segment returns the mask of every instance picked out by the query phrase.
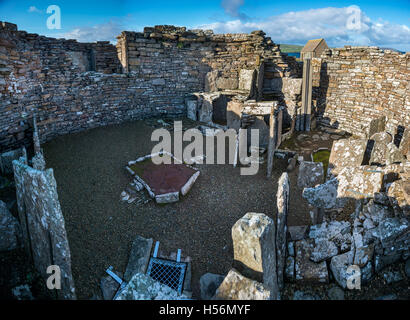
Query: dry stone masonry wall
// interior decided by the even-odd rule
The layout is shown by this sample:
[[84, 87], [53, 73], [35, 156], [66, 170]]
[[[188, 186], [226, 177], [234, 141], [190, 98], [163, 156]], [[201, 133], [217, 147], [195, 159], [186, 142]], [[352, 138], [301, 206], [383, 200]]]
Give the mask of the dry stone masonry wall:
[[10, 23], [0, 22], [0, 143], [2, 152], [30, 143], [32, 134], [31, 117], [37, 115], [39, 131], [43, 143], [58, 135], [71, 133], [99, 126], [159, 115], [177, 116], [186, 114], [185, 100], [194, 92], [204, 91], [208, 72], [215, 71], [217, 90], [235, 89], [239, 87], [239, 72], [243, 69], [257, 69], [264, 61], [276, 64], [277, 71], [273, 77], [295, 73], [291, 65], [295, 60], [281, 55], [278, 47], [259, 30], [250, 34], [216, 35], [209, 31], [188, 31], [184, 28], [169, 26], [158, 26], [154, 28], [145, 28], [143, 32], [124, 32], [119, 36], [116, 47], [107, 42], [81, 43], [71, 40], [49, 38], [17, 30], [17, 26]]
[[320, 117], [319, 119], [322, 123], [331, 124], [354, 134], [365, 137], [371, 120], [385, 116], [387, 121], [386, 128], [392, 135], [396, 134], [397, 126], [410, 127], [410, 53], [403, 54], [389, 50], [382, 50], [376, 47], [354, 47], [346, 46], [341, 48], [326, 50], [321, 57], [312, 59], [313, 71], [313, 99], [317, 99]]

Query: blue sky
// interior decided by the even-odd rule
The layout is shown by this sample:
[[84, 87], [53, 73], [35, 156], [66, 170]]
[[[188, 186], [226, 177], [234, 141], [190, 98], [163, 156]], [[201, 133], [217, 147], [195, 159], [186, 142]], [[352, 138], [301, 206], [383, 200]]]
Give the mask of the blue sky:
[[[56, 37], [74, 38], [83, 41], [109, 40], [115, 42], [115, 37], [123, 30], [141, 31], [143, 27], [161, 24], [171, 24], [193, 28], [201, 28], [212, 29], [216, 32], [248, 32], [261, 28], [278, 43], [304, 44], [308, 39], [324, 37], [330, 46], [357, 45], [373, 45], [396, 48], [405, 51], [410, 51], [410, 0], [370, 1], [366, 0], [348, 1], [305, 1], [295, 0], [291, 1], [263, 0], [207, 0], [203, 1], [187, 0], [173, 0], [137, 1], [126, 0], [106, 1], [80, 1], [76, 0], [66, 1], [51, 0], [47, 1], [0, 0], [0, 20], [16, 23], [20, 30]], [[61, 10], [61, 30], [51, 30], [47, 28], [46, 21], [49, 16], [46, 12], [48, 5], [58, 5]], [[349, 27], [348, 22], [354, 16], [354, 27]]]

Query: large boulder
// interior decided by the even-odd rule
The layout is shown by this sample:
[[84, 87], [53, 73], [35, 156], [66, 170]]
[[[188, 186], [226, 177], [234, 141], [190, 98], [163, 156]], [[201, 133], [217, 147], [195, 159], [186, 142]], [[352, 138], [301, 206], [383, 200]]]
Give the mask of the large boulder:
[[373, 198], [374, 194], [381, 191], [383, 183], [383, 172], [379, 170], [375, 170], [366, 166], [361, 166], [359, 167], [346, 167], [341, 170], [337, 176], [314, 188], [305, 188], [302, 195], [307, 200], [310, 205], [320, 208], [326, 209], [339, 208], [343, 208], [349, 199], [356, 199]]
[[278, 290], [276, 266], [276, 246], [275, 241], [276, 235], [275, 228], [275, 224], [273, 220], [264, 214], [260, 213], [248, 213], [237, 221], [232, 228], [232, 233], [234, 257], [235, 262], [244, 267], [241, 272], [247, 275], [262, 274], [263, 283], [272, 291], [273, 299], [276, 299], [275, 295], [277, 294]]
[[0, 251], [7, 251], [16, 249], [21, 247], [22, 236], [20, 226], [18, 221], [9, 211], [6, 204], [0, 200]]
[[215, 294], [214, 299], [219, 300], [269, 300], [271, 295], [270, 290], [263, 284], [245, 277], [238, 272], [234, 269], [231, 269], [217, 290]]
[[363, 162], [365, 151], [366, 151], [367, 141], [366, 139], [343, 139], [339, 140], [334, 140], [329, 160], [329, 167], [328, 171], [333, 175], [337, 175], [344, 168], [348, 166], [360, 166]]

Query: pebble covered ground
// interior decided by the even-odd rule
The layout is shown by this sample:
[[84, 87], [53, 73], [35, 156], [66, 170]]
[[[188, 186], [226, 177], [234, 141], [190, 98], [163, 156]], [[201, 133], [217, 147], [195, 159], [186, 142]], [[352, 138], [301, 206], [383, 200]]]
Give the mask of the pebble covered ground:
[[[190, 256], [192, 260], [192, 282], [193, 298], [199, 298], [199, 277], [206, 272], [225, 274], [230, 270], [233, 258], [231, 229], [235, 222], [248, 212], [262, 212], [274, 218], [276, 200], [277, 182], [281, 173], [286, 170], [287, 160], [275, 159], [273, 175], [271, 179], [266, 179], [266, 164], [260, 166], [259, 174], [252, 176], [240, 176], [240, 169], [229, 165], [199, 165], [201, 174], [190, 192], [179, 203], [160, 205], [153, 202], [140, 206], [120, 200], [120, 194], [133, 179], [125, 169], [126, 162], [150, 153], [156, 142], [151, 142], [151, 133], [154, 129], [145, 121], [137, 121], [124, 124], [93, 129], [85, 132], [59, 137], [43, 145], [47, 166], [54, 169], [60, 201], [65, 220], [72, 257], [72, 267], [78, 298], [85, 299], [100, 294], [99, 282], [106, 268], [112, 265], [115, 270], [124, 272], [133, 239], [138, 235], [160, 241], [160, 248], [165, 252], [169, 253], [181, 248], [184, 256]], [[290, 174], [292, 194], [295, 198], [290, 205], [289, 225], [299, 225], [308, 224], [310, 219], [303, 199], [295, 188], [297, 169]]]

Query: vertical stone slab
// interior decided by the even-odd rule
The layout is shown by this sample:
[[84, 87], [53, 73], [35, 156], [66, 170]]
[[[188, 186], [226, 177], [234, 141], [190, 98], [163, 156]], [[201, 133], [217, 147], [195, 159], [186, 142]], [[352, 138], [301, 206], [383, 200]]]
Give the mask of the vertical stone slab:
[[16, 196], [18, 212], [18, 216], [22, 232], [22, 239], [25, 250], [28, 256], [32, 259], [31, 246], [28, 231], [26, 212], [26, 208], [23, 196], [24, 196], [25, 192], [23, 174], [23, 165], [27, 165], [27, 157], [23, 156], [18, 160], [13, 161], [12, 165], [13, 165], [14, 178], [16, 189]]
[[276, 251], [277, 271], [278, 285], [279, 289], [282, 289], [284, 285], [284, 273], [286, 264], [287, 230], [287, 220], [289, 204], [289, 188], [290, 188], [288, 175], [285, 171], [281, 176], [278, 182], [277, 201], [277, 217], [276, 240]]
[[275, 125], [276, 133], [275, 146], [276, 150], [280, 146], [282, 138], [282, 134], [283, 116], [283, 110], [281, 109], [279, 109], [277, 114], [276, 121], [276, 127]]
[[302, 111], [303, 115], [302, 120], [302, 126], [301, 130], [310, 131], [311, 110], [312, 96], [312, 67], [310, 58], [305, 58], [303, 65], [303, 73], [302, 96]]
[[153, 241], [153, 239], [147, 239], [140, 236], [136, 236], [133, 243], [127, 267], [124, 276], [124, 281], [130, 281], [133, 276], [137, 273], [145, 274], [147, 266], [149, 262]]
[[271, 292], [271, 299], [278, 299], [279, 297], [277, 278], [276, 253], [276, 246], [275, 242], [276, 233], [275, 222], [270, 218], [264, 214], [260, 213], [248, 213], [236, 222], [232, 229], [232, 234], [235, 263], [240, 264], [244, 272], [249, 271], [249, 274], [257, 274], [262, 275], [263, 284], [267, 286]]
[[270, 178], [272, 174], [273, 167], [273, 163], [275, 147], [275, 123], [276, 125], [274, 111], [274, 106], [271, 107], [269, 126], [269, 136], [268, 153], [267, 174], [267, 178]]
[[13, 161], [14, 171], [17, 183], [16, 184], [18, 198], [21, 202], [18, 208], [26, 211], [19, 212], [19, 216], [26, 221], [25, 227], [27, 231], [33, 261], [36, 268], [46, 281], [49, 276], [46, 271], [50, 265], [56, 265], [60, 267], [61, 273], [61, 289], [56, 291], [59, 299], [74, 299], [76, 298], [71, 269], [71, 257], [65, 228], [65, 224], [58, 198], [57, 188], [52, 169], [44, 171], [36, 170], [19, 161]]

